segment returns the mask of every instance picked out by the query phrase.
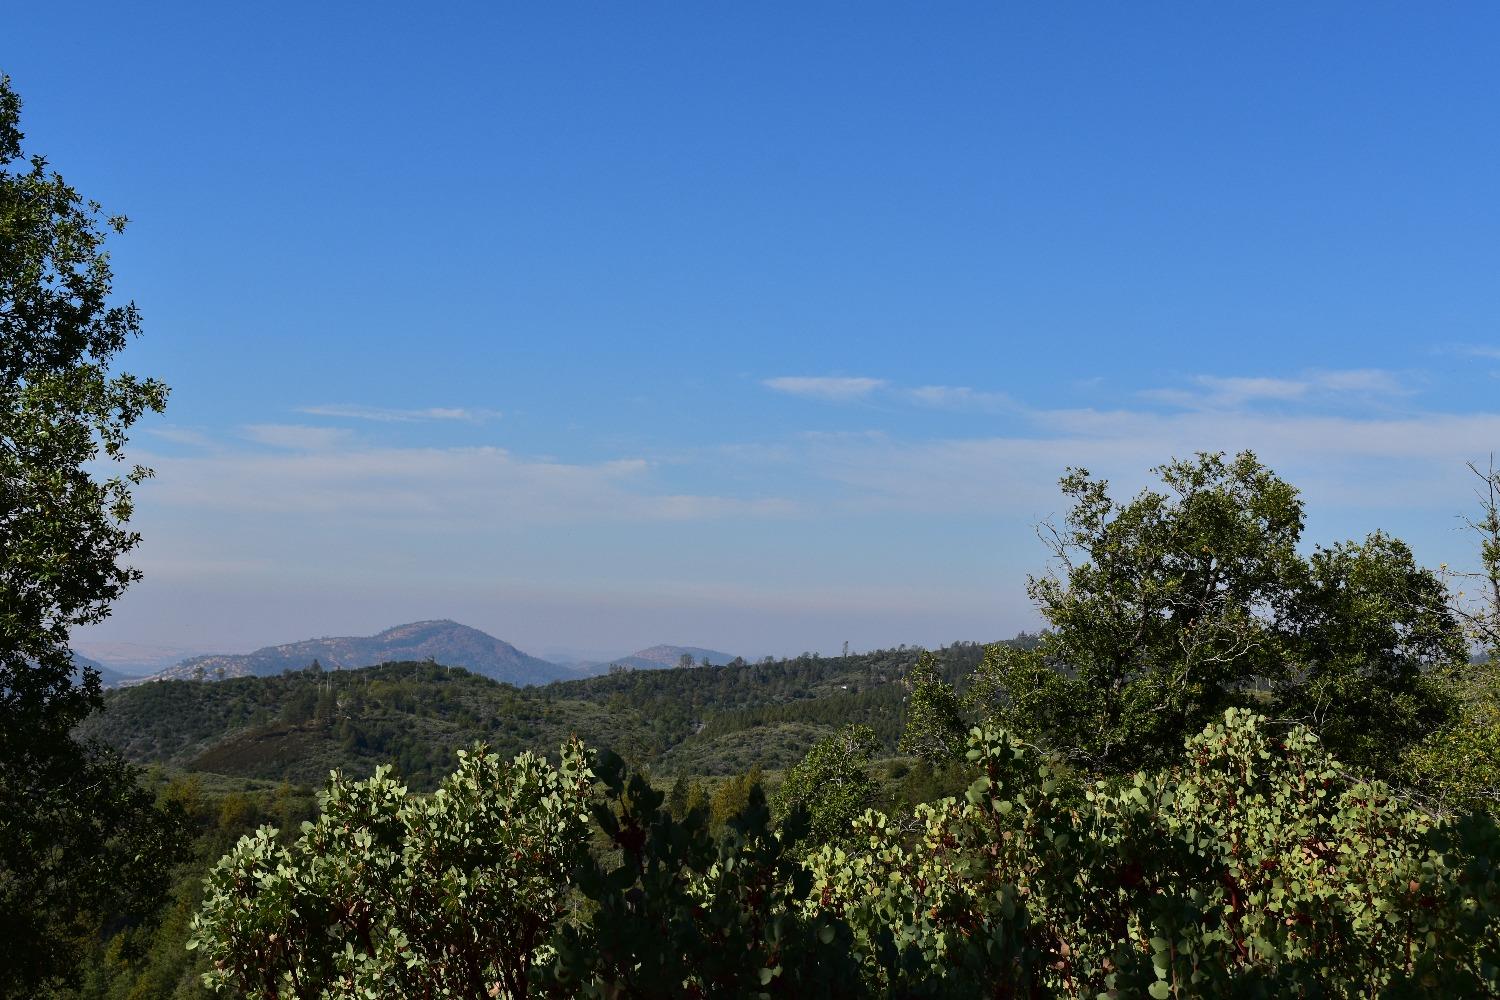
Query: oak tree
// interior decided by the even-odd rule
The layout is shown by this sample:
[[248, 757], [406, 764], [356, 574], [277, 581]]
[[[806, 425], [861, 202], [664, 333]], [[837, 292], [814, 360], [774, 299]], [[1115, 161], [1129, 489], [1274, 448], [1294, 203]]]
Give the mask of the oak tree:
[[141, 415], [163, 408], [167, 390], [160, 382], [116, 370], [117, 357], [141, 326], [135, 304], [114, 302], [106, 234], [124, 230], [124, 217], [102, 217], [100, 206], [83, 198], [39, 155], [23, 156], [19, 98], [7, 77], [0, 76], [0, 995], [27, 994], [43, 983], [71, 974], [77, 941], [103, 913], [140, 916], [149, 911], [164, 888], [172, 833], [119, 758], [73, 739], [72, 728], [101, 704], [100, 677], [88, 667], [77, 673], [67, 642], [71, 629], [100, 621], [138, 572], [120, 561], [140, 540], [129, 527], [132, 488], [150, 473], [123, 460], [128, 431]]
[[[1231, 706], [1269, 708], [1280, 720], [1303, 722], [1324, 737], [1344, 761], [1389, 776], [1403, 752], [1452, 716], [1455, 707], [1436, 678], [1466, 657], [1463, 636], [1439, 577], [1418, 566], [1407, 545], [1383, 533], [1301, 554], [1304, 508], [1298, 491], [1246, 451], [1238, 455], [1203, 454], [1156, 468], [1161, 486], [1122, 502], [1111, 497], [1108, 483], [1075, 468], [1061, 482], [1072, 507], [1060, 526], [1043, 526], [1054, 556], [1052, 572], [1029, 580], [1029, 591], [1049, 625], [1034, 649], [992, 647], [965, 696], [970, 719], [1000, 721], [1018, 735], [1064, 755], [1086, 771], [1115, 772], [1162, 764], [1176, 756], [1184, 740]], [[948, 717], [942, 731], [910, 733], [909, 746], [952, 746], [963, 726]], [[946, 697], [924, 678], [921, 687], [923, 709], [942, 705]], [[926, 710], [911, 719], [930, 730], [945, 714]]]

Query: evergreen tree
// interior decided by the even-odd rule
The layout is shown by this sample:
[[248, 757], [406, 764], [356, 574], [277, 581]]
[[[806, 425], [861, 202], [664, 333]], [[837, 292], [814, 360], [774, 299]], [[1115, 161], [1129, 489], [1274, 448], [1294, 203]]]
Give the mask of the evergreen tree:
[[680, 820], [688, 813], [690, 792], [688, 779], [680, 774], [675, 780], [667, 796], [666, 805], [668, 811], [674, 819]]

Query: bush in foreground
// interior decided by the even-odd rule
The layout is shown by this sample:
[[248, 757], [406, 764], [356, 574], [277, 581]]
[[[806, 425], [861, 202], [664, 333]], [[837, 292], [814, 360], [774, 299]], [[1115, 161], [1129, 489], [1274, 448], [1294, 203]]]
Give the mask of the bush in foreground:
[[1500, 993], [1499, 836], [1488, 816], [1439, 820], [1403, 803], [1387, 786], [1347, 774], [1305, 729], [1275, 730], [1258, 715], [1233, 709], [1192, 739], [1175, 767], [1109, 783], [1081, 784], [1002, 730], [974, 729], [964, 752], [975, 777], [966, 795], [918, 807], [910, 817], [865, 812], [842, 842], [807, 853], [795, 848], [809, 825], [800, 810], [776, 824], [758, 793], [716, 839], [701, 808], [675, 819], [659, 793], [609, 755], [595, 764], [576, 742], [564, 748], [558, 767], [525, 754], [510, 764], [472, 753], [432, 799], [418, 800], [385, 778], [331, 783], [323, 816], [289, 851], [277, 849], [267, 831], [243, 841], [213, 872], [194, 941], [212, 961], [209, 986], [255, 998], [382, 996], [512, 997], [890, 996], [894, 997], [1477, 996]]

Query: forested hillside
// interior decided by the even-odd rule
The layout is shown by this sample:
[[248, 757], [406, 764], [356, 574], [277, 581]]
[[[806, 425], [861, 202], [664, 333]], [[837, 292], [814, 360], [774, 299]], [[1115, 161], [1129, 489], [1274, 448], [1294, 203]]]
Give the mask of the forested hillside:
[[[902, 679], [920, 655], [913, 647], [840, 657], [805, 656], [745, 665], [623, 672], [523, 689], [438, 664], [406, 662], [348, 671], [308, 670], [214, 682], [160, 681], [109, 693], [104, 710], [90, 718], [80, 731], [115, 747], [134, 762], [227, 775], [318, 784], [336, 767], [361, 776], [390, 761], [415, 788], [429, 788], [455, 765], [454, 751], [478, 741], [507, 756], [529, 749], [553, 748], [572, 734], [662, 774], [715, 775], [742, 773], [753, 766], [777, 770], [799, 759], [818, 738], [847, 723], [867, 724], [893, 752], [904, 722]], [[984, 653], [979, 644], [955, 644], [937, 652], [937, 660], [952, 678], [972, 672]]]

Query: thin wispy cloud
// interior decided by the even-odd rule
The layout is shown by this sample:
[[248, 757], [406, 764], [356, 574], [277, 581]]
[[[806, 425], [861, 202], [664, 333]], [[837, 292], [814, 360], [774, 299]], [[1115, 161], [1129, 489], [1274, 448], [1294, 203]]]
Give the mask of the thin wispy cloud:
[[[1056, 482], [1066, 466], [1082, 466], [1119, 484], [1127, 494], [1147, 482], [1151, 467], [1199, 452], [1253, 450], [1276, 471], [1325, 502], [1364, 508], [1460, 508], [1466, 501], [1463, 462], [1488, 453], [1500, 439], [1500, 413], [1424, 413], [1388, 419], [1246, 411], [1231, 412], [1060, 409], [1029, 412], [1030, 432], [976, 437], [914, 439], [882, 434], [804, 434], [765, 458], [767, 473], [793, 468], [798, 476], [838, 486], [828, 502], [834, 508], [907, 512], [916, 516], [965, 515], [1035, 519], [1059, 504]], [[742, 461], [756, 462], [756, 453], [741, 448], [735, 456]]]
[[1254, 450], [1295, 482], [1309, 482], [1326, 498], [1357, 506], [1439, 505], [1458, 496], [1453, 487], [1466, 459], [1492, 451], [1500, 437], [1500, 413], [1485, 410], [1455, 413], [1413, 408], [1420, 376], [1373, 368], [1308, 369], [1291, 375], [1195, 375], [1180, 386], [1138, 391], [1139, 404], [1105, 408], [1028, 405], [1003, 393], [942, 385], [906, 387], [888, 382], [871, 391], [883, 401], [944, 408], [1001, 410], [1021, 420], [1004, 435], [934, 438], [879, 431], [802, 434], [793, 439], [735, 451], [738, 457], [767, 470], [835, 486], [819, 494], [833, 504], [919, 514], [1039, 511], [1055, 499], [1055, 480], [1066, 465], [1083, 465], [1123, 483], [1142, 484], [1151, 466], [1200, 451]]
[[[272, 510], [316, 516], [338, 512], [448, 524], [483, 523], [496, 517], [516, 523], [601, 523], [778, 517], [816, 518], [849, 507], [919, 512], [1034, 512], [1055, 499], [1055, 480], [1066, 465], [1081, 464], [1126, 483], [1162, 461], [1200, 451], [1254, 449], [1291, 476], [1337, 475], [1346, 500], [1386, 503], [1435, 500], [1449, 489], [1433, 472], [1492, 449], [1500, 436], [1500, 414], [1372, 411], [1328, 406], [1328, 401], [1409, 395], [1410, 391], [1396, 375], [1378, 368], [1304, 372], [1294, 377], [1196, 376], [1175, 397], [1166, 390], [1141, 394], [1171, 409], [1146, 404], [1107, 409], [1028, 406], [1005, 394], [947, 385], [906, 387], [878, 378], [802, 377], [779, 379], [775, 390], [834, 402], [867, 398], [958, 410], [1006, 410], [1021, 422], [1004, 435], [912, 439], [890, 429], [815, 433], [685, 453], [671, 463], [676, 474], [737, 486], [689, 492], [666, 487], [656, 463], [637, 456], [588, 464], [523, 457], [501, 448], [377, 447], [361, 442], [345, 429], [274, 424], [247, 426], [241, 436], [279, 452], [228, 450], [209, 456], [172, 459], [153, 489], [174, 481], [169, 502], [228, 509]], [[1377, 485], [1394, 475], [1408, 483], [1399, 494]]]
[[1297, 377], [1281, 377], [1196, 375], [1189, 379], [1190, 387], [1153, 388], [1139, 392], [1140, 397], [1173, 406], [1189, 409], [1230, 410], [1255, 404], [1312, 402], [1340, 397], [1390, 397], [1408, 394], [1408, 390], [1395, 374], [1379, 369], [1351, 369], [1347, 370], [1311, 371]]
[[864, 398], [889, 384], [883, 379], [863, 377], [821, 376], [784, 376], [763, 380], [763, 385], [774, 391], [788, 395], [839, 402], [845, 402]]
[[1314, 373], [1310, 380], [1314, 388], [1340, 392], [1398, 395], [1410, 394], [1411, 390], [1394, 373], [1379, 369], [1355, 369]]
[[159, 439], [182, 445], [201, 448], [211, 446], [212, 442], [209, 436], [199, 430], [171, 425], [145, 428], [145, 432]]
[[966, 386], [928, 385], [904, 390], [905, 397], [920, 405], [941, 409], [988, 411], [1013, 410], [1018, 408], [1016, 401], [1006, 393], [981, 391]]
[[1481, 358], [1489, 360], [1500, 360], [1500, 346], [1477, 344], [1459, 344], [1448, 346], [1446, 352], [1462, 356]]
[[462, 407], [394, 408], [349, 404], [318, 404], [299, 408], [298, 412], [309, 415], [381, 422], [404, 422], [452, 421], [481, 423], [498, 419], [502, 416], [501, 411], [484, 408]]
[[243, 438], [252, 442], [274, 448], [296, 451], [326, 451], [346, 441], [351, 435], [346, 429], [292, 424], [255, 424], [242, 427], [240, 433]]
[[665, 487], [654, 478], [652, 463], [637, 457], [590, 463], [571, 463], [526, 458], [497, 447], [365, 447], [335, 429], [258, 424], [242, 430], [243, 438], [278, 449], [272, 452], [226, 447], [202, 456], [146, 456], [159, 473], [152, 494], [156, 502], [218, 513], [231, 511], [311, 518], [372, 518], [414, 530], [474, 530], [502, 521], [508, 524], [701, 520], [725, 517], [783, 517], [796, 507], [785, 498], [687, 493]]
[[936, 409], [975, 411], [1015, 410], [1019, 407], [1015, 400], [1005, 393], [980, 390], [969, 386], [944, 385], [900, 386], [882, 378], [830, 376], [787, 376], [763, 380], [763, 386], [780, 393], [832, 402], [856, 402], [878, 396], [884, 400]]

